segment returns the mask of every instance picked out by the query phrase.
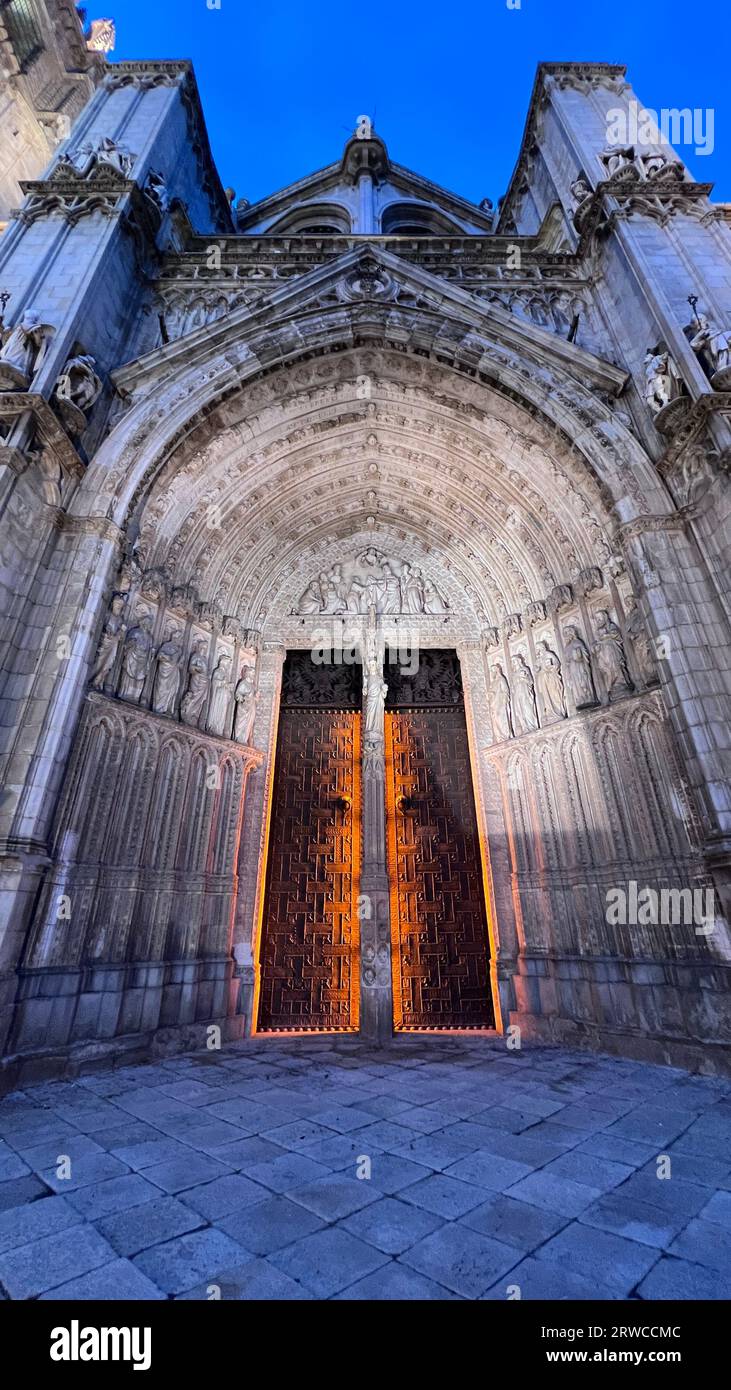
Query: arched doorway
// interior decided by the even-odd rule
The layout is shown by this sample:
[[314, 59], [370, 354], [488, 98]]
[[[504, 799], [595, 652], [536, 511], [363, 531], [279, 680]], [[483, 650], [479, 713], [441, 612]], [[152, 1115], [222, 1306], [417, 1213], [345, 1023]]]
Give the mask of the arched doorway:
[[[641, 813], [642, 871], [702, 884], [701, 810], [679, 762], [654, 673], [644, 657], [632, 591], [650, 613], [646, 576], [664, 541], [631, 529], [637, 516], [668, 510], [662, 489], [637, 441], [606, 402], [621, 385], [621, 372], [538, 329], [527, 336], [504, 315], [472, 317], [462, 304], [437, 310], [417, 299], [355, 306], [307, 284], [281, 323], [242, 329], [245, 312], [163, 350], [169, 377], [159, 382], [160, 362], [132, 364], [126, 384], [134, 403], [91, 465], [73, 507], [79, 538], [67, 563], [106, 569], [92, 624], [84, 612], [89, 675], [113, 593], [122, 596], [127, 633], [149, 616], [156, 661], [170, 622], [179, 623], [180, 667], [188, 681], [196, 639], [205, 647], [205, 678], [229, 692], [225, 719], [186, 733], [181, 704], [156, 709], [151, 670], [133, 710], [115, 682], [87, 696], [75, 668], [53, 692], [82, 714], [54, 825], [54, 866], [44, 880], [22, 963], [17, 1045], [31, 1046], [54, 1016], [67, 1045], [85, 1036], [89, 959], [107, 1000], [108, 1036], [201, 1025], [214, 1018], [231, 1037], [258, 1026], [255, 995], [274, 799], [283, 668], [287, 652], [313, 651], [324, 624], [329, 641], [344, 618], [328, 600], [302, 608], [302, 598], [318, 576], [376, 549], [395, 566], [417, 568], [444, 608], [388, 615], [416, 630], [418, 650], [457, 652], [487, 924], [493, 1018], [546, 1036], [631, 1037], [692, 1031], [670, 961], [680, 955], [699, 977], [713, 951], [690, 927], [669, 947], [657, 933], [608, 928], [606, 889], [633, 872], [631, 844], [639, 807], [670, 806], [665, 822]], [[391, 866], [364, 855], [361, 873], [373, 912], [360, 922], [360, 1027], [367, 996], [374, 1037], [393, 1028]], [[122, 864], [111, 862], [105, 796], [96, 796], [88, 834], [79, 801], [107, 744], [118, 781], [108, 797], [110, 816], [129, 794], [126, 768], [138, 768], [141, 831]], [[70, 881], [95, 885], [96, 897], [64, 935], [48, 907]], [[255, 667], [256, 705], [243, 743], [234, 737], [234, 687]], [[170, 808], [164, 850], [150, 820], [172, 776], [180, 794]], [[203, 757], [215, 757], [223, 779], [214, 802], [207, 801]], [[645, 965], [660, 961], [668, 990], [659, 1013]], [[51, 994], [61, 969], [71, 1002], [62, 1011]], [[589, 662], [593, 693], [584, 701], [575, 668]], [[626, 766], [647, 768], [627, 791]], [[614, 681], [607, 655], [611, 641], [621, 676]]]

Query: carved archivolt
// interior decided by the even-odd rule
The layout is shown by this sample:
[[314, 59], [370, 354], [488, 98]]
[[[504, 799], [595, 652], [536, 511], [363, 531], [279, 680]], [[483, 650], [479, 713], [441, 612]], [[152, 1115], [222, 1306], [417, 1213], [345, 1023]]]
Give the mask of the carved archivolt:
[[476, 405], [474, 386], [430, 364], [400, 356], [360, 351], [293, 366], [251, 387], [192, 432], [164, 465], [141, 510], [139, 552], [147, 565], [163, 564], [179, 583], [194, 583], [200, 592], [257, 622], [282, 606], [276, 594], [292, 566], [303, 567], [299, 593], [319, 571], [302, 556], [313, 544], [360, 529], [368, 516], [382, 550], [384, 534], [402, 529], [443, 554], [462, 572], [476, 612], [499, 620], [543, 595], [564, 576], [580, 573], [612, 554], [610, 519], [602, 489], [567, 443], [503, 398], [492, 397], [490, 415]]

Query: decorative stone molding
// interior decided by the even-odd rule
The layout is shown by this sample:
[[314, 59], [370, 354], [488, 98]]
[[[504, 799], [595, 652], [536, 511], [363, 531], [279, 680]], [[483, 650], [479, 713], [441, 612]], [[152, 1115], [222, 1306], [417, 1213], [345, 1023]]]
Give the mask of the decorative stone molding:
[[506, 640], [509, 640], [519, 635], [522, 630], [522, 619], [519, 613], [509, 614], [502, 624], [501, 630]]
[[563, 611], [572, 605], [573, 599], [573, 592], [571, 586], [567, 584], [560, 584], [555, 587], [548, 596], [546, 602], [548, 610], [553, 616]]
[[525, 612], [525, 618], [529, 627], [533, 629], [537, 625], [545, 620], [547, 612], [547, 605], [546, 601], [541, 599], [535, 601], [529, 605]]
[[604, 580], [601, 569], [597, 566], [593, 566], [581, 572], [576, 578], [575, 585], [577, 592], [584, 597], [596, 590], [604, 588]]

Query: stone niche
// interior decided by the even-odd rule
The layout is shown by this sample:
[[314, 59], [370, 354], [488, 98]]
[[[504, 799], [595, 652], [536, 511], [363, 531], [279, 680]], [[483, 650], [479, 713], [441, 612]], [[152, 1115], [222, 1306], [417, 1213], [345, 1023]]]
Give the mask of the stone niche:
[[207, 1044], [206, 1025], [219, 1023], [223, 1038], [239, 1036], [243, 1020], [236, 1017], [238, 987], [231, 952], [231, 933], [237, 886], [236, 865], [247, 775], [264, 757], [254, 748], [217, 738], [99, 693], [88, 693], [55, 820], [52, 854], [22, 966], [12, 1051], [91, 1056], [142, 1048]]

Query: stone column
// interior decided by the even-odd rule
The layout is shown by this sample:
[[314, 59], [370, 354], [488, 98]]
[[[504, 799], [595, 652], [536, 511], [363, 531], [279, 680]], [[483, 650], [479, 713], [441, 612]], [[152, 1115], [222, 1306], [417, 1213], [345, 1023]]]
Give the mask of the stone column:
[[366, 640], [364, 667], [364, 691], [362, 775], [362, 859], [360, 893], [360, 945], [361, 965], [360, 1036], [385, 1046], [393, 1036], [393, 993], [392, 988], [389, 887], [386, 841], [384, 703], [387, 688], [383, 682], [383, 650], [376, 629], [375, 611], [371, 609]]

